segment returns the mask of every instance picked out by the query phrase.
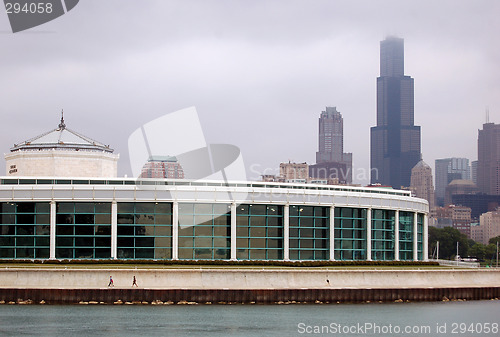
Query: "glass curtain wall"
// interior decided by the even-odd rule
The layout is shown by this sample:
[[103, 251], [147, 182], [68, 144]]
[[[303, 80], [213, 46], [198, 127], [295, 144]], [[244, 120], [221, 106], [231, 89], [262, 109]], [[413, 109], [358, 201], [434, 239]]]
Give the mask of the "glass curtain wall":
[[179, 203], [179, 239], [178, 237], [179, 248], [178, 253], [179, 259], [230, 259], [231, 229], [230, 204], [205, 204]]
[[0, 258], [49, 258], [50, 250], [50, 203], [19, 202], [21, 203], [10, 202], [8, 203], [0, 203]]
[[170, 259], [172, 256], [172, 203], [139, 202], [137, 203], [117, 203], [117, 252], [118, 258], [129, 259]]
[[61, 202], [56, 204], [56, 258], [70, 258], [83, 259], [110, 258], [111, 252], [111, 203], [100, 203], [84, 202], [80, 203], [66, 202]]
[[279, 205], [245, 204], [237, 205], [237, 259], [254, 260], [279, 260], [283, 259], [283, 206]]
[[372, 260], [394, 260], [394, 238], [395, 216], [395, 211], [391, 210], [372, 210]]
[[423, 256], [423, 235], [424, 219], [424, 215], [422, 214], [418, 214], [417, 217], [417, 252], [418, 260], [422, 261], [424, 257]]
[[330, 207], [299, 206], [291, 205], [289, 208], [289, 229], [290, 247], [289, 255], [291, 260], [327, 260], [329, 257], [329, 217]]
[[335, 227], [334, 231], [335, 239], [335, 251], [334, 255], [336, 260], [366, 260], [366, 235], [367, 213], [367, 209], [347, 208], [335, 207]]
[[400, 260], [413, 260], [413, 239], [414, 213], [408, 212], [399, 212], [399, 256]]

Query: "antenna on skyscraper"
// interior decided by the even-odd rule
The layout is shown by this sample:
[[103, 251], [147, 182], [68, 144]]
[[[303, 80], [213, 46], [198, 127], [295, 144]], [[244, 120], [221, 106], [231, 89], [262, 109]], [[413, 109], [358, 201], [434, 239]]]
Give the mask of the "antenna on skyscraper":
[[486, 110], [486, 123], [489, 123], [489, 108], [487, 105]]

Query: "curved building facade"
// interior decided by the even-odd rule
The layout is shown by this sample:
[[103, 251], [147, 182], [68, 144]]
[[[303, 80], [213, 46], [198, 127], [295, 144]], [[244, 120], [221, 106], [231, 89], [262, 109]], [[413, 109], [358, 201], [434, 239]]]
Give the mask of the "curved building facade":
[[426, 200], [412, 197], [410, 192], [388, 189], [341, 186], [252, 182], [228, 182], [151, 179], [109, 179], [26, 177], [1, 177], [0, 182], [0, 258], [17, 259], [149, 259], [206, 260], [426, 260], [428, 255], [427, 231], [428, 205]]

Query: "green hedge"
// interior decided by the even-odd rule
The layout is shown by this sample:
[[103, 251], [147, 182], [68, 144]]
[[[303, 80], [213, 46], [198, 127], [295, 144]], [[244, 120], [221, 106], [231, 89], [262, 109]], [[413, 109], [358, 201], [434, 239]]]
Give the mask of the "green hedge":
[[111, 259], [84, 259], [40, 260], [30, 259], [26, 260], [16, 259], [0, 259], [0, 264], [20, 264], [24, 263], [33, 264], [62, 265], [96, 264], [129, 265], [156, 265], [167, 266], [172, 265], [217, 266], [272, 266], [295, 267], [315, 267], [358, 266], [438, 266], [438, 262], [410, 261], [257, 261], [243, 260], [239, 261], [217, 260], [127, 260], [119, 259], [115, 260]]

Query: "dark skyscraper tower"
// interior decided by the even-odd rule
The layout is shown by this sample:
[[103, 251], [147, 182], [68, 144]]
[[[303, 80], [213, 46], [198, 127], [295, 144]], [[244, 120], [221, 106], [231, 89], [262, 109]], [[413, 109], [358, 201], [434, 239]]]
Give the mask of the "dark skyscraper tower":
[[371, 128], [371, 183], [378, 183], [398, 188], [410, 186], [411, 169], [419, 162], [421, 157], [420, 134], [420, 127], [414, 125], [414, 79], [404, 75], [404, 40], [396, 37], [389, 37], [380, 43], [380, 75], [377, 79], [377, 126]]
[[494, 195], [500, 195], [500, 124], [488, 123], [483, 124], [483, 130], [478, 130], [478, 153], [477, 176], [477, 185], [482, 193]]

